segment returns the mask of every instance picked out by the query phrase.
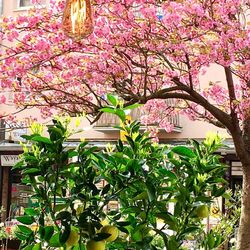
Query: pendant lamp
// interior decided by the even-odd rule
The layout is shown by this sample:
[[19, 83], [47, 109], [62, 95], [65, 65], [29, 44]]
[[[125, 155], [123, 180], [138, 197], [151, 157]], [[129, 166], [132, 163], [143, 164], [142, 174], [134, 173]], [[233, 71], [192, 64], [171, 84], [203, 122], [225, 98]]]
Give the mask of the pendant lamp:
[[94, 27], [90, 0], [67, 0], [63, 15], [62, 26], [63, 29], [66, 35], [76, 40], [80, 40], [89, 36], [93, 31]]

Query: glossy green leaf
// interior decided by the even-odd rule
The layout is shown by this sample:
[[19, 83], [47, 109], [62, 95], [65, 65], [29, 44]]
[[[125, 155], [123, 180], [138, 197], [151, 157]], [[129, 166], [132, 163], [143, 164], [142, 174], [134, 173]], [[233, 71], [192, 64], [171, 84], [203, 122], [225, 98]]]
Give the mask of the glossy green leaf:
[[135, 104], [130, 105], [123, 108], [125, 110], [130, 110], [141, 107], [142, 106], [144, 105], [142, 104], [135, 103]]
[[66, 242], [69, 237], [70, 233], [71, 229], [70, 231], [70, 227], [68, 224], [64, 229], [64, 230], [60, 232], [59, 237], [60, 243], [63, 244]]
[[167, 176], [172, 180], [176, 180], [177, 178], [176, 174], [173, 172], [164, 168], [161, 168], [159, 171], [163, 174]]
[[24, 210], [26, 215], [33, 216], [35, 216], [39, 214], [39, 212], [33, 208], [25, 208]]
[[32, 137], [31, 139], [32, 141], [41, 142], [47, 144], [52, 144], [52, 142], [49, 138], [37, 135], [37, 136]]
[[33, 232], [29, 227], [22, 225], [17, 225], [17, 226], [21, 233], [29, 235], [33, 233]]
[[30, 236], [29, 235], [18, 232], [15, 232], [15, 236], [20, 240], [23, 241], [28, 240], [26, 239]]
[[115, 114], [115, 109], [111, 107], [103, 107], [105, 108], [101, 108], [100, 111], [106, 113], [110, 113]]
[[34, 135], [21, 135], [21, 137], [27, 140], [31, 140]]
[[179, 247], [178, 248], [179, 242], [178, 243], [174, 237], [173, 237], [169, 239], [168, 242], [168, 248], [166, 249], [171, 250], [177, 250]]
[[45, 229], [44, 240], [49, 241], [51, 238], [54, 232], [54, 227], [52, 226], [47, 226], [43, 229]]
[[39, 169], [35, 168], [30, 168], [25, 170], [21, 173], [25, 174], [29, 174], [34, 175], [42, 173], [41, 172]]
[[200, 227], [196, 226], [192, 226], [185, 228], [182, 232], [183, 237], [184, 235], [192, 233], [200, 229]]
[[222, 196], [225, 192], [225, 187], [220, 187], [222, 188], [212, 190], [212, 195], [216, 197]]
[[156, 192], [155, 187], [148, 182], [147, 184], [147, 188], [146, 186], [148, 197], [150, 202], [154, 201], [156, 198]]
[[177, 222], [175, 217], [171, 214], [167, 212], [160, 212], [162, 213], [157, 213], [155, 216], [158, 218], [163, 219], [166, 224], [168, 224], [170, 229], [175, 230], [177, 229]]
[[117, 98], [113, 95], [109, 94], [107, 94], [107, 98], [112, 105], [116, 107], [118, 103], [118, 102]]
[[31, 244], [27, 246], [23, 248], [21, 249], [23, 250], [33, 250], [34, 244]]
[[68, 207], [69, 206], [66, 202], [65, 204], [56, 204], [55, 207], [55, 211], [58, 212]]
[[37, 243], [37, 245], [36, 243], [32, 249], [33, 250], [42, 250], [42, 246], [41, 243]]
[[196, 157], [195, 153], [192, 150], [187, 147], [183, 146], [177, 146], [173, 148], [172, 147], [172, 152], [173, 152], [179, 155], [187, 157], [192, 158]]
[[212, 234], [209, 233], [207, 236], [207, 240], [209, 248], [212, 249], [214, 248], [215, 240]]
[[120, 118], [122, 122], [125, 122], [126, 118], [126, 115], [124, 111], [120, 109], [116, 109], [115, 112], [116, 115]]
[[57, 234], [54, 234], [51, 238], [49, 242], [49, 246], [54, 247], [61, 247], [62, 245], [60, 242], [59, 237], [59, 233], [55, 233]]
[[119, 221], [115, 223], [119, 226], [123, 226], [122, 227], [131, 225], [131, 222], [129, 221]]
[[17, 219], [17, 220], [22, 223], [27, 225], [31, 225], [34, 221], [34, 218], [31, 216], [20, 216], [15, 218]]
[[129, 232], [127, 228], [120, 226], [116, 227], [118, 228], [118, 230], [124, 233], [129, 234]]
[[137, 230], [136, 230], [133, 232], [131, 236], [132, 238], [135, 242], [139, 242], [142, 241], [143, 237], [143, 235], [140, 229], [139, 229]]

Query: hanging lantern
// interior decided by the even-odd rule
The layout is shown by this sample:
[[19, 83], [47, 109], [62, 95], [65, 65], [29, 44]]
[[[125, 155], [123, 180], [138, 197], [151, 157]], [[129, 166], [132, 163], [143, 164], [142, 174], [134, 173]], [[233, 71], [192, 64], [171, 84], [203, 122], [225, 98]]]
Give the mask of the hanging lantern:
[[66, 35], [77, 40], [88, 37], [93, 31], [94, 27], [90, 0], [67, 0], [63, 15], [62, 26], [64, 31]]

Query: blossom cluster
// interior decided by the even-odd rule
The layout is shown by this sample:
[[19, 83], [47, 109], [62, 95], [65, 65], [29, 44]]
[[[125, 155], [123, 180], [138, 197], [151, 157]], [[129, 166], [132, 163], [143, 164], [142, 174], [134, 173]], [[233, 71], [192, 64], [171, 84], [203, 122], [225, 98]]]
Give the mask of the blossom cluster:
[[[199, 105], [184, 97], [194, 91], [224, 112], [230, 113], [233, 108], [238, 113], [241, 120], [249, 113], [250, 51], [250, 30], [249, 23], [245, 17], [248, 10], [247, 0], [219, 0], [209, 1], [191, 0], [183, 1], [123, 0], [119, 1], [105, 0], [96, 0], [93, 4], [95, 26], [94, 31], [88, 38], [77, 41], [66, 36], [63, 31], [61, 23], [63, 10], [65, 5], [65, 0], [56, 1], [52, 0], [48, 8], [32, 8], [26, 13], [15, 17], [4, 17], [1, 22], [2, 29], [0, 33], [2, 44], [0, 52], [0, 88], [1, 92], [11, 91], [15, 92], [13, 103], [20, 109], [24, 107], [39, 107], [44, 117], [56, 112], [75, 114], [80, 113], [95, 114], [106, 93], [112, 92], [117, 93], [126, 101], [133, 101], [144, 102], [150, 100], [145, 109], [151, 112], [148, 117], [144, 116], [142, 121], [155, 120], [169, 132], [173, 126], [166, 117], [177, 112], [185, 113], [192, 119], [202, 118], [207, 114]], [[201, 81], [201, 74], [206, 74], [207, 69], [214, 64], [219, 65], [221, 72], [227, 69], [232, 73], [234, 81], [233, 86], [236, 96], [234, 100], [230, 97], [226, 77], [224, 82], [218, 83], [216, 74], [211, 76], [210, 83]], [[176, 109], [162, 101], [156, 101], [162, 98], [176, 98]], [[5, 94], [0, 94], [0, 104], [7, 102]]]

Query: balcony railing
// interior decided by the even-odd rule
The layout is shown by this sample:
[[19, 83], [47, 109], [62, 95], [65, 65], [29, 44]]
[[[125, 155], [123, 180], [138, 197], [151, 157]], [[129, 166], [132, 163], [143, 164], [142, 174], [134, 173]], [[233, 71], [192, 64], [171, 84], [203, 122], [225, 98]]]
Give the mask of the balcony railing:
[[[100, 131], [115, 130], [117, 129], [113, 128], [115, 126], [120, 124], [119, 118], [116, 115], [108, 113], [104, 113], [96, 123], [95, 122], [94, 128]], [[180, 119], [178, 114], [177, 114], [168, 118], [170, 123], [174, 125], [174, 132], [181, 132], [182, 127], [181, 127], [180, 123]], [[132, 120], [140, 120], [140, 117], [144, 115], [145, 114], [142, 109], [138, 108], [131, 110], [131, 111], [129, 115], [131, 116]], [[153, 122], [151, 122], [153, 123], [148, 125], [152, 126], [156, 126], [157, 124]]]

